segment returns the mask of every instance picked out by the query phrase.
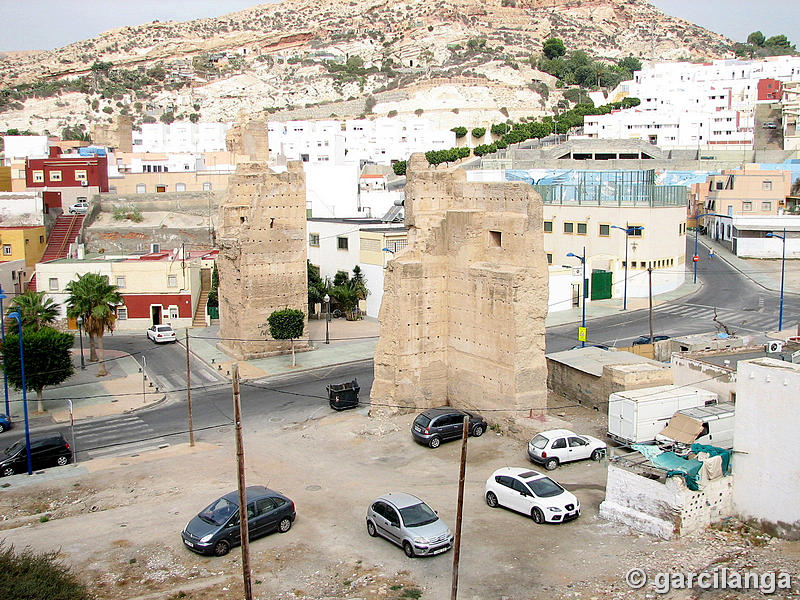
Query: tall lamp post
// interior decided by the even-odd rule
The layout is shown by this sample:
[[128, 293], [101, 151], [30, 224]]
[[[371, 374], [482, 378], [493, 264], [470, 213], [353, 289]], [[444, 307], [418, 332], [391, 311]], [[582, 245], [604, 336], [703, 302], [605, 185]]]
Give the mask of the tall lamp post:
[[693, 256], [694, 270], [693, 283], [696, 283], [697, 279], [697, 263], [699, 262], [698, 247], [698, 242], [699, 220], [701, 218], [707, 216], [725, 217], [729, 215], [722, 215], [714, 213], [704, 213], [696, 216], [695, 233], [694, 255]]
[[27, 460], [27, 469], [28, 475], [32, 475], [32, 467], [30, 443], [28, 412], [27, 402], [26, 383], [24, 364], [23, 337], [23, 332], [20, 314], [17, 311], [9, 313], [8, 317], [17, 321], [19, 338], [20, 363], [22, 390], [25, 431], [25, 436]]
[[778, 331], [782, 330], [783, 309], [784, 303], [784, 288], [785, 266], [786, 235], [786, 230], [784, 227], [783, 231], [783, 235], [776, 234], [771, 232], [766, 233], [766, 237], [774, 237], [782, 239], [782, 252], [781, 275], [780, 300], [779, 321]]
[[628, 239], [632, 232], [640, 231], [645, 228], [642, 226], [629, 226], [623, 227], [612, 225], [609, 228], [621, 230], [625, 232], [625, 254], [624, 279], [623, 310], [627, 310], [627, 293], [628, 271]]
[[[3, 300], [7, 298], [0, 285], [0, 338], [4, 343], [5, 339], [5, 318], [3, 306]], [[11, 419], [10, 406], [9, 402], [7, 378], [7, 374], [5, 369], [3, 369], [4, 396], [5, 402], [5, 413], [9, 420]]]
[[329, 332], [330, 310], [330, 296], [326, 293], [323, 299], [326, 305], [326, 336], [325, 343], [329, 345]]
[[82, 316], [78, 316], [76, 320], [77, 325], [79, 330], [80, 354], [81, 369], [85, 370], [84, 352], [82, 340], [82, 325], [84, 321]]
[[[568, 257], [578, 258], [582, 265], [581, 301], [582, 307], [582, 323], [581, 327], [585, 330], [586, 324], [586, 313], [585, 309], [586, 297], [586, 262], [586, 250], [584, 245], [583, 251], [583, 255], [577, 255], [571, 252], [566, 255]], [[585, 340], [581, 340], [581, 347], [585, 347]]]

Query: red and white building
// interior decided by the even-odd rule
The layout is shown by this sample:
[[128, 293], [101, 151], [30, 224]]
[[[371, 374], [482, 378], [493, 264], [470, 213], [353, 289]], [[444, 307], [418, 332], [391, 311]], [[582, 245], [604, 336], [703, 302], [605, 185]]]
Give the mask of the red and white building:
[[46, 208], [60, 208], [66, 211], [74, 202], [87, 201], [96, 194], [109, 191], [108, 164], [106, 155], [93, 155], [63, 154], [59, 146], [51, 146], [48, 158], [30, 158], [26, 160], [26, 189], [31, 190], [44, 190]]

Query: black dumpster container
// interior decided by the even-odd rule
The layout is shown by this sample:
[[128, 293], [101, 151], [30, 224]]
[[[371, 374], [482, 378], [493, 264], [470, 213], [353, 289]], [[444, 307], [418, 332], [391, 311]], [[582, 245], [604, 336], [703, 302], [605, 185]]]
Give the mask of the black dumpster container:
[[359, 394], [360, 388], [355, 377], [352, 381], [340, 384], [329, 384], [327, 388], [329, 399], [330, 407], [336, 410], [341, 410], [358, 407], [359, 401]]

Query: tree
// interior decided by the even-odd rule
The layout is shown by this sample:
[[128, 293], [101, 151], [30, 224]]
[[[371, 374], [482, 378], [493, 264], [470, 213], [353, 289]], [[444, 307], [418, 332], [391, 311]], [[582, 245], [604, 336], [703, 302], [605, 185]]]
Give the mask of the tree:
[[4, 547], [0, 542], [0, 572], [3, 576], [0, 580], [0, 597], [9, 600], [16, 600], [34, 598], [48, 598], [48, 600], [90, 600], [93, 596], [70, 568], [59, 561], [60, 551], [37, 554], [28, 547], [16, 553], [14, 547]]
[[472, 129], [471, 133], [474, 138], [478, 139], [483, 138], [486, 132], [486, 128], [482, 127], [477, 127]]
[[794, 46], [790, 42], [786, 36], [787, 35], [780, 35], [772, 36], [764, 41], [764, 46], [767, 48], [781, 50], [794, 50]]
[[392, 166], [395, 175], [402, 176], [406, 175], [407, 161], [402, 160], [400, 161], [396, 161]]
[[175, 121], [175, 116], [173, 111], [169, 111], [162, 113], [162, 114], [159, 118], [160, 121], [166, 124], [170, 124]]
[[550, 38], [543, 43], [543, 53], [547, 58], [552, 59], [560, 57], [566, 54], [566, 48], [563, 42], [560, 38]]
[[324, 301], [324, 297], [329, 291], [327, 282], [322, 279], [320, 275], [320, 270], [318, 266], [312, 264], [307, 259], [308, 302], [309, 313], [314, 312], [315, 305]]
[[353, 275], [350, 281], [353, 287], [355, 288], [359, 295], [359, 300], [366, 300], [366, 298], [370, 293], [367, 287], [367, 281], [359, 265], [355, 265], [352, 270]]
[[104, 364], [103, 337], [106, 330], [113, 331], [114, 324], [116, 317], [115, 308], [123, 302], [117, 286], [110, 284], [106, 276], [93, 273], [87, 273], [67, 284], [66, 290], [70, 295], [67, 301], [67, 316], [76, 318], [80, 316], [84, 321], [84, 328], [89, 337], [90, 351], [90, 361], [99, 361], [98, 376], [104, 376], [108, 374]]
[[460, 126], [451, 129], [451, 131], [455, 133], [455, 137], [458, 139], [462, 138], [466, 136], [468, 131], [466, 127]]
[[759, 47], [764, 47], [766, 38], [764, 34], [760, 31], [753, 31], [747, 38], [747, 43]]
[[45, 297], [45, 291], [37, 292], [31, 291], [27, 291], [11, 299], [11, 303], [7, 310], [7, 315], [15, 311], [19, 313], [23, 327], [32, 327], [36, 330], [54, 323], [59, 314], [59, 305], [50, 298]]
[[636, 71], [642, 70], [642, 64], [641, 60], [632, 56], [629, 56], [625, 58], [618, 61], [617, 66], [632, 75]]
[[292, 367], [296, 366], [294, 343], [294, 339], [299, 338], [303, 335], [305, 320], [305, 315], [301, 310], [287, 308], [274, 311], [268, 318], [271, 337], [276, 340], [291, 340], [292, 358]]
[[331, 297], [335, 299], [338, 305], [345, 314], [348, 320], [355, 320], [354, 314], [360, 299], [360, 291], [349, 281], [333, 287], [330, 292]]
[[365, 108], [364, 110], [365, 114], [371, 114], [377, 102], [373, 95], [368, 95], [365, 101]]
[[[48, 325], [37, 329], [34, 325], [23, 328], [23, 347], [25, 367], [25, 385], [28, 390], [35, 390], [38, 403], [38, 410], [42, 411], [43, 387], [59, 385], [68, 379], [73, 373], [73, 368], [71, 351], [74, 341], [73, 334], [60, 332]], [[18, 389], [22, 389], [18, 333], [8, 333], [2, 346], [4, 361], [8, 382]]]
[[578, 84], [585, 87], [593, 86], [597, 84], [597, 74], [594, 68], [588, 65], [584, 65], [577, 68], [574, 72], [575, 79]]
[[219, 307], [218, 294], [219, 279], [217, 267], [215, 262], [212, 270], [211, 283], [211, 288], [210, 288], [207, 300], [207, 307]]

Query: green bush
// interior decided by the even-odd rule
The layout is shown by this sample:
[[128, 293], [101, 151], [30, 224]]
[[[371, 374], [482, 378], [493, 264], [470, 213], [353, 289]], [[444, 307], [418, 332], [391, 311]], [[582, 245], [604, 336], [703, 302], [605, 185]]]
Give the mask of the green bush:
[[143, 221], [143, 217], [139, 208], [132, 204], [128, 204], [124, 205], [115, 205], [113, 208], [113, 218], [116, 220], [130, 220], [134, 222], [139, 223]]
[[455, 137], [458, 139], [462, 138], [466, 136], [468, 131], [466, 127], [460, 126], [451, 129], [451, 131], [455, 133]]
[[471, 133], [474, 138], [478, 139], [483, 138], [486, 132], [486, 128], [482, 127], [476, 127], [478, 128], [473, 128]]
[[406, 175], [407, 161], [402, 160], [395, 162], [392, 166], [393, 170], [396, 175], [401, 176]]
[[58, 552], [36, 554], [29, 547], [17, 553], [13, 547], [4, 547], [0, 542], [0, 597], [4, 600], [89, 600], [91, 596], [86, 586], [81, 583], [71, 569], [57, 560]]

